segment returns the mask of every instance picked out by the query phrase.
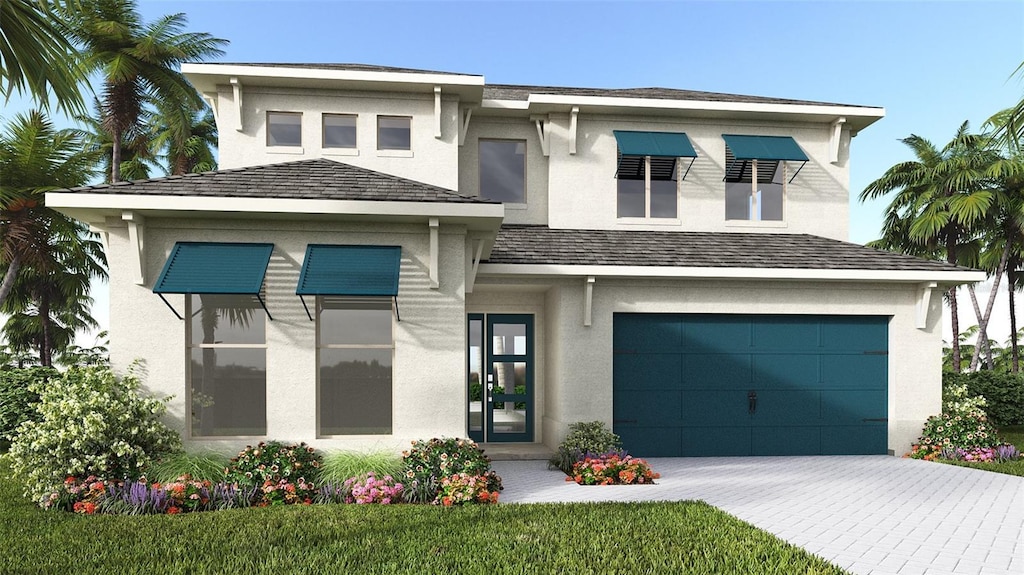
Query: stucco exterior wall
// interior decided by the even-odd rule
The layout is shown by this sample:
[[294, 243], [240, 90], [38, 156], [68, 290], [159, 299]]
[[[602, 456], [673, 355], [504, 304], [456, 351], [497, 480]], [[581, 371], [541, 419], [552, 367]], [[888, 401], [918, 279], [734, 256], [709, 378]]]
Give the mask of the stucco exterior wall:
[[505, 203], [505, 223], [513, 224], [532, 224], [545, 225], [548, 220], [548, 158], [544, 156], [534, 123], [525, 118], [499, 118], [488, 116], [473, 118], [469, 125], [464, 145], [459, 148], [459, 193], [475, 196], [480, 196], [479, 147], [479, 139], [523, 140], [526, 144], [527, 155], [526, 174], [526, 202], [522, 204]]
[[[213, 449], [230, 453], [262, 439], [308, 442], [320, 448], [402, 450], [411, 440], [441, 435], [465, 435], [464, 400], [465, 365], [464, 228], [441, 224], [439, 245], [439, 290], [429, 288], [429, 234], [427, 225], [334, 223], [328, 222], [152, 219], [145, 222], [146, 286], [134, 285], [129, 272], [133, 254], [126, 229], [110, 220], [111, 358], [115, 369], [123, 372], [134, 359], [143, 359], [145, 369], [144, 386], [156, 396], [173, 396], [166, 422], [182, 434], [187, 449]], [[275, 247], [265, 279], [266, 301], [274, 321], [267, 321], [267, 433], [266, 437], [190, 438], [188, 427], [185, 326], [151, 290], [175, 241], [272, 242]], [[402, 255], [398, 304], [401, 321], [394, 321], [393, 434], [387, 435], [317, 437], [317, 378], [315, 322], [309, 320], [295, 291], [307, 243], [401, 245]], [[179, 313], [185, 312], [184, 295], [166, 296]]]
[[[243, 88], [243, 131], [236, 131], [238, 114], [231, 86], [220, 86], [218, 93], [219, 166], [223, 169], [276, 163], [322, 157], [455, 190], [459, 186], [457, 132], [458, 100], [451, 96], [442, 96], [442, 138], [435, 138], [435, 111], [433, 95], [389, 92], [347, 92], [323, 90], [276, 88], [249, 86]], [[267, 111], [302, 113], [302, 147], [272, 147], [267, 145], [266, 116]], [[326, 114], [357, 114], [357, 145], [356, 149], [323, 148], [322, 115]], [[377, 116], [411, 116], [411, 150], [377, 150]]]
[[[791, 124], [710, 119], [703, 120], [665, 117], [613, 116], [579, 113], [575, 155], [569, 154], [569, 115], [550, 114], [551, 141], [548, 188], [548, 223], [553, 228], [782, 233], [807, 233], [846, 241], [848, 237], [849, 170], [848, 165], [849, 132], [844, 129], [838, 165], [829, 163], [830, 126], [823, 124]], [[612, 130], [662, 131], [685, 132], [699, 155], [680, 187], [677, 219], [621, 220], [617, 217], [617, 183], [616, 178], [617, 146]], [[725, 221], [725, 144], [722, 134], [791, 136], [811, 159], [787, 187], [783, 222]], [[799, 167], [799, 163], [790, 162], [790, 176]]]
[[[552, 285], [545, 294], [545, 314], [549, 344], [547, 357], [544, 411], [538, 414], [543, 423], [543, 443], [553, 448], [566, 436], [570, 422], [600, 420], [612, 425], [612, 330], [614, 313], [694, 313], [864, 315], [889, 316], [888, 390], [888, 448], [897, 455], [905, 454], [919, 434], [925, 419], [941, 408], [941, 320], [940, 298], [932, 298], [926, 329], [915, 329], [916, 287], [873, 284], [801, 283], [772, 281], [756, 282], [627, 280], [598, 278], [593, 291], [592, 326], [583, 327], [584, 279], [538, 280]], [[499, 282], [498, 278], [482, 278], [477, 283]]]

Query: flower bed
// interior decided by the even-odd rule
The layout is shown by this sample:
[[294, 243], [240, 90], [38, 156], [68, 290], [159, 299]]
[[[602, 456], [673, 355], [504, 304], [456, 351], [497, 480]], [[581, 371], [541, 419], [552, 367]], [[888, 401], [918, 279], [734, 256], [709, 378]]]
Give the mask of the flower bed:
[[597, 455], [588, 454], [580, 461], [574, 464], [571, 475], [567, 477], [565, 481], [574, 481], [581, 485], [617, 485], [652, 484], [660, 475], [652, 470], [647, 462], [642, 459], [632, 457], [624, 452], [611, 452]]

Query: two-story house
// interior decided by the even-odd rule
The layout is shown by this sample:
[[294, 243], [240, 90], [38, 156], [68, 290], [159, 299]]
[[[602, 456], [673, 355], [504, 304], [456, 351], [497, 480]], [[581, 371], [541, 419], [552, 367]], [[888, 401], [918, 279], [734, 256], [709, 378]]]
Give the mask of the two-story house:
[[983, 279], [979, 272], [848, 244], [850, 139], [884, 115], [882, 108], [657, 88], [601, 89], [486, 84], [483, 76], [345, 64], [192, 64], [182, 70], [215, 111], [220, 137], [220, 171], [80, 188], [47, 194], [47, 204], [91, 224], [104, 238], [110, 263], [111, 360], [119, 370], [142, 358], [150, 391], [173, 396], [169, 416], [188, 444], [231, 450], [262, 439], [305, 440], [323, 448], [401, 448], [414, 438], [467, 435], [481, 441], [557, 445], [573, 421], [602, 420], [611, 425], [630, 451], [640, 456], [903, 453], [940, 405], [941, 293], [951, 285]]

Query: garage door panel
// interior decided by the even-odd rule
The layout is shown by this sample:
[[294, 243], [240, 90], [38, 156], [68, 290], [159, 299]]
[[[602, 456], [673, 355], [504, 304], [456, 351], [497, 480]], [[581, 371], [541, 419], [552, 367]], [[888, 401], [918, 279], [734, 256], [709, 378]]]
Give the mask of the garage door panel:
[[884, 355], [844, 354], [822, 355], [822, 388], [844, 389], [869, 387], [882, 387], [887, 380], [888, 368], [888, 358]]
[[684, 451], [681, 440], [681, 427], [643, 427], [633, 428], [625, 427], [621, 428], [616, 427], [614, 431], [619, 435], [622, 440], [624, 448], [632, 455], [640, 457], [675, 457]]
[[767, 316], [763, 318], [757, 318], [752, 321], [753, 329], [753, 347], [758, 350], [788, 350], [818, 348], [820, 335], [818, 322], [809, 323], [807, 318], [800, 316]]
[[748, 403], [746, 390], [683, 390], [681, 394], [681, 407], [680, 416], [683, 426], [745, 426], [751, 426], [750, 415], [746, 407]]
[[682, 449], [676, 455], [701, 457], [720, 456], [742, 456], [749, 455], [751, 451], [751, 427], [716, 427], [712, 428], [692, 427], [682, 428]]
[[648, 391], [625, 391], [616, 395], [613, 407], [613, 418], [616, 422], [620, 422], [625, 426], [632, 425], [641, 426], [653, 423], [659, 426], [680, 426], [686, 423], [680, 419], [681, 409], [680, 392], [660, 390]]
[[682, 385], [682, 356], [675, 354], [643, 354], [617, 354], [613, 363], [613, 375], [616, 388], [626, 390], [679, 389]]
[[752, 455], [759, 456], [818, 455], [821, 451], [821, 428], [817, 426], [809, 427], [794, 427], [754, 428], [752, 436]]
[[883, 422], [878, 423], [850, 426], [833, 426], [821, 428], [822, 455], [874, 455], [887, 453], [887, 425]]
[[757, 394], [756, 411], [752, 419], [752, 424], [756, 427], [773, 427], [778, 426], [780, 422], [798, 422], [803, 426], [812, 425], [816, 426], [822, 424], [821, 393], [815, 390], [762, 390]]
[[628, 314], [620, 314], [615, 317], [613, 335], [613, 346], [615, 350], [638, 351], [652, 352], [665, 350], [678, 351], [681, 346], [681, 322], [678, 316], [655, 314], [632, 315]]
[[683, 347], [688, 350], [708, 352], [720, 352], [733, 353], [740, 349], [750, 348], [751, 339], [751, 328], [749, 320], [742, 316], [724, 316], [694, 315], [685, 317], [682, 321], [683, 329]]
[[753, 387], [773, 389], [817, 389], [820, 378], [820, 364], [818, 356], [807, 354], [779, 354], [760, 354], [752, 356], [753, 372]]
[[832, 425], [857, 425], [871, 423], [863, 420], [867, 419], [874, 420], [887, 418], [887, 395], [886, 390], [879, 389], [875, 390], [822, 390], [822, 416], [824, 420]]
[[683, 380], [685, 388], [702, 388], [707, 387], [708, 382], [715, 382], [715, 387], [722, 389], [745, 389], [749, 387], [752, 380], [752, 360], [750, 354], [738, 353], [688, 353], [683, 356]]
[[888, 318], [882, 317], [869, 317], [843, 316], [841, 317], [825, 317], [821, 319], [822, 337], [822, 348], [829, 350], [851, 350], [860, 352], [887, 349], [888, 335]]

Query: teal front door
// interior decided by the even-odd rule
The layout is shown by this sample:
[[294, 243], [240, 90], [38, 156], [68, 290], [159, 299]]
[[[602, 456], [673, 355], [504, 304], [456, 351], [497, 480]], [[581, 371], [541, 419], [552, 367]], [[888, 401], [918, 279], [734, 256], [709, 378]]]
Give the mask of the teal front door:
[[613, 321], [613, 430], [622, 437], [625, 449], [638, 456], [681, 456], [885, 454], [887, 450], [888, 361], [888, 316], [711, 315], [707, 314], [615, 314]]
[[468, 318], [468, 360], [467, 371], [468, 397], [467, 408], [469, 437], [480, 442], [533, 442], [534, 352], [534, 317], [526, 314], [470, 314]]

